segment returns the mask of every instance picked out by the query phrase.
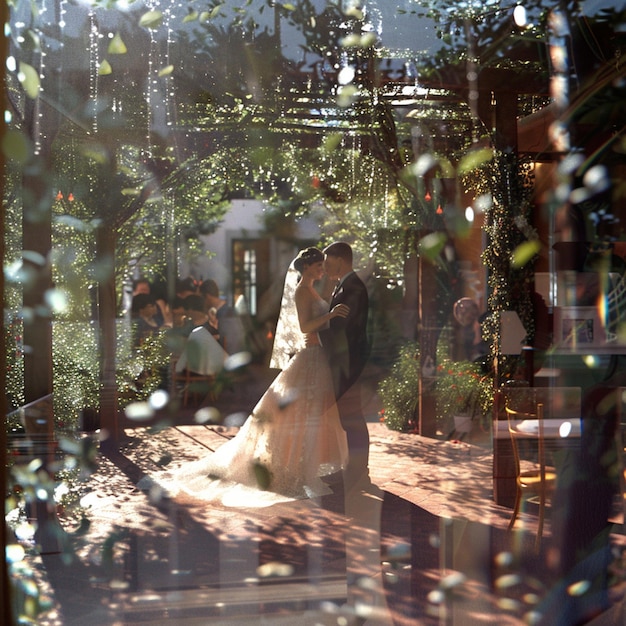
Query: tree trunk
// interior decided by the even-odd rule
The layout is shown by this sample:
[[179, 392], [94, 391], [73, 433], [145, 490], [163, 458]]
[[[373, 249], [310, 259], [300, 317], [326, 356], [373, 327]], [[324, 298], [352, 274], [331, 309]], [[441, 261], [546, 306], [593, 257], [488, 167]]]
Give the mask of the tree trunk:
[[116, 307], [114, 263], [115, 259], [115, 230], [105, 222], [98, 230], [97, 241], [97, 261], [99, 265], [110, 267], [105, 278], [101, 279], [98, 285], [98, 317], [100, 337], [100, 421], [101, 427], [108, 435], [108, 445], [116, 447], [121, 435], [118, 411], [116, 376]]

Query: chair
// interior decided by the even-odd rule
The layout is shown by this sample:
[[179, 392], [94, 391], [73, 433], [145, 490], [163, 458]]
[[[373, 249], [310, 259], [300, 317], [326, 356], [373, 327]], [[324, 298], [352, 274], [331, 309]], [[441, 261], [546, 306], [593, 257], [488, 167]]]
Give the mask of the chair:
[[[544, 431], [544, 407], [542, 403], [536, 404], [536, 413], [523, 412], [511, 408], [508, 403], [505, 407], [513, 453], [516, 472], [516, 498], [514, 508], [508, 529], [512, 529], [519, 514], [522, 499], [538, 501], [539, 515], [535, 548], [538, 552], [541, 541], [548, 497], [554, 490], [556, 483], [556, 470], [546, 467], [545, 456]], [[529, 440], [536, 439], [538, 444], [537, 460], [533, 469], [522, 469], [522, 462], [520, 457], [519, 444], [520, 439]], [[530, 430], [520, 430], [521, 423], [536, 425], [536, 433], [534, 428]]]
[[186, 368], [181, 372], [176, 372], [176, 363], [175, 360], [172, 364], [171, 381], [172, 379], [172, 395], [182, 393], [182, 406], [187, 407], [191, 398], [196, 407], [205, 400], [209, 398], [212, 402], [216, 399], [215, 388], [215, 376], [195, 373]]

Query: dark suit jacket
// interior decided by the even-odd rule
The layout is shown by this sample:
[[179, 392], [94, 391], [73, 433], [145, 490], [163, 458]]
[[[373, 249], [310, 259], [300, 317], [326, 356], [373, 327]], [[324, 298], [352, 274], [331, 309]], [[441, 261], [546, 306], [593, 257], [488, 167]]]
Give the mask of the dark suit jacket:
[[333, 296], [330, 303], [330, 310], [336, 305], [342, 303], [348, 306], [350, 310], [349, 314], [346, 318], [336, 317], [330, 321], [329, 328], [323, 330], [319, 333], [322, 344], [326, 352], [331, 370], [335, 392], [338, 399], [355, 382], [361, 373], [369, 356], [369, 344], [367, 334], [367, 325], [369, 300], [366, 287], [356, 273], [352, 272]]

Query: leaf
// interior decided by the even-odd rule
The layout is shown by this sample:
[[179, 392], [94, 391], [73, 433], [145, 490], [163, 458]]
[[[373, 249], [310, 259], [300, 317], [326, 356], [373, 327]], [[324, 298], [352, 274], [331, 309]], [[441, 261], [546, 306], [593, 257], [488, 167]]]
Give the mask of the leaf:
[[361, 37], [360, 44], [361, 48], [368, 48], [375, 45], [378, 36], [374, 33], [367, 33]]
[[343, 47], [355, 47], [359, 45], [360, 41], [360, 37], [356, 34], [350, 34], [343, 38], [339, 44]]
[[34, 99], [39, 95], [40, 81], [39, 75], [35, 68], [30, 65], [20, 61], [19, 66], [18, 78], [26, 92], [27, 96]]
[[427, 235], [420, 240], [418, 247], [419, 253], [429, 260], [434, 261], [439, 256], [445, 245], [447, 237], [444, 232], [434, 232]]
[[46, 260], [44, 256], [38, 252], [30, 250], [23, 250], [22, 253], [22, 259], [26, 260], [34, 265], [41, 267], [45, 267], [46, 263]]
[[22, 51], [25, 52], [27, 51], [39, 53], [41, 52], [41, 38], [39, 34], [32, 29], [28, 28], [24, 33], [24, 41], [21, 47]]
[[173, 73], [174, 67], [173, 65], [169, 65], [164, 67], [159, 70], [158, 75], [160, 77], [171, 75]]
[[259, 462], [255, 462], [253, 465], [253, 468], [258, 488], [262, 490], [266, 490], [270, 487], [271, 481], [271, 475], [267, 467]]
[[107, 150], [103, 146], [99, 145], [100, 146], [84, 146], [81, 150], [82, 156], [86, 159], [94, 161], [97, 164], [105, 164], [109, 162], [109, 155]]
[[70, 534], [76, 537], [85, 535], [89, 530], [91, 525], [91, 521], [87, 517], [83, 515], [80, 522], [79, 526], [72, 532]]
[[296, 7], [293, 4], [289, 3], [283, 3], [282, 7], [286, 10], [291, 11], [295, 11]]
[[344, 11], [345, 15], [349, 17], [352, 17], [357, 20], [363, 20], [364, 16], [363, 15], [363, 11], [356, 6], [351, 6]]
[[110, 42], [108, 48], [108, 54], [127, 54], [127, 48], [119, 33], [116, 33]]
[[2, 151], [6, 158], [15, 161], [20, 164], [26, 164], [32, 153], [32, 148], [28, 139], [24, 133], [15, 129], [6, 130], [6, 133], [2, 141]]
[[512, 267], [517, 268], [521, 268], [533, 259], [534, 256], [539, 253], [541, 246], [539, 240], [532, 240], [530, 241], [526, 241], [516, 247], [512, 254], [511, 263]]
[[438, 163], [441, 170], [441, 174], [442, 178], [454, 178], [455, 174], [454, 167], [451, 162], [447, 157], [443, 156], [438, 156]]
[[142, 15], [139, 21], [139, 25], [146, 28], [152, 29], [156, 29], [161, 25], [163, 16], [162, 12], [157, 10], [152, 10], [147, 12]]
[[342, 87], [338, 90], [337, 97], [337, 103], [339, 107], [345, 108], [349, 107], [353, 103], [359, 92], [357, 87], [353, 85], [347, 85]]
[[221, 4], [219, 4], [212, 9], [209, 14], [209, 17], [212, 18], [216, 17], [219, 13], [223, 5]]
[[79, 219], [75, 217], [68, 215], [62, 215], [55, 218], [55, 222], [58, 224], [64, 225], [75, 230], [79, 232], [89, 232], [91, 229], [90, 225]]
[[197, 11], [192, 11], [186, 15], [183, 19], [183, 23], [187, 23], [195, 21], [199, 20], [198, 19], [199, 15]]
[[437, 162], [434, 156], [429, 153], [421, 154], [415, 162], [410, 166], [414, 175], [418, 177], [423, 177], [434, 168], [437, 166]]
[[167, 465], [172, 462], [173, 457], [171, 453], [167, 452], [164, 452], [159, 459], [155, 462], [157, 466], [162, 467], [166, 466]]
[[494, 155], [493, 150], [489, 148], [481, 148], [483, 149], [473, 150], [462, 157], [459, 163], [458, 170], [459, 175], [465, 174], [478, 168], [491, 160]]
[[100, 65], [98, 69], [98, 75], [104, 76], [105, 75], [110, 75], [112, 72], [112, 68], [109, 62], [105, 59], [100, 63]]

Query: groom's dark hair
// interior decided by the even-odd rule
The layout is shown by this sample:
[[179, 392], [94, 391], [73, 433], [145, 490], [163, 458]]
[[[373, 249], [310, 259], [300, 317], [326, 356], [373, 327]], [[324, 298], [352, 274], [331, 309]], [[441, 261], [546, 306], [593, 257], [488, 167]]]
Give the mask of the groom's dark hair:
[[353, 259], [353, 252], [351, 247], [348, 243], [342, 242], [334, 242], [325, 248], [323, 252], [329, 256], [339, 257], [352, 265]]

